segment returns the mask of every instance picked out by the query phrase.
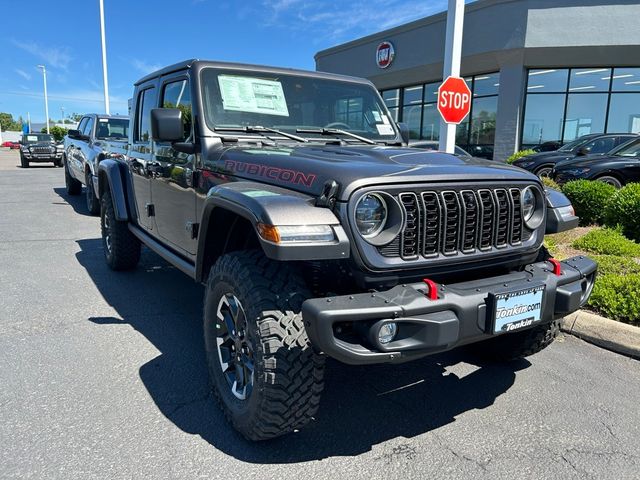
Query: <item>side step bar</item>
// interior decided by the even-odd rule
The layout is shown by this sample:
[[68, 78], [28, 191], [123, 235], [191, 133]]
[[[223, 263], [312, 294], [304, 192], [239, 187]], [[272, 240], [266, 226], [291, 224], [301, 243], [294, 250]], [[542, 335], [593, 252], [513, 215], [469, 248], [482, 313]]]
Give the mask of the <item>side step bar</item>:
[[196, 270], [195, 265], [168, 249], [156, 240], [136, 226], [129, 224], [129, 229], [140, 241], [157, 254], [193, 279], [196, 277]]

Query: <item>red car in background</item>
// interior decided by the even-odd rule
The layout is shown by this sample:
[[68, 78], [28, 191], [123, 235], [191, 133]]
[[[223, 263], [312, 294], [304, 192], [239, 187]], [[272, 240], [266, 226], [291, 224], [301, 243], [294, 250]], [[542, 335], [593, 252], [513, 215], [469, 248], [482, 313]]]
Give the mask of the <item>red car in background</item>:
[[18, 142], [6, 141], [1, 144], [2, 147], [7, 147], [11, 149], [18, 149], [20, 148], [20, 144]]

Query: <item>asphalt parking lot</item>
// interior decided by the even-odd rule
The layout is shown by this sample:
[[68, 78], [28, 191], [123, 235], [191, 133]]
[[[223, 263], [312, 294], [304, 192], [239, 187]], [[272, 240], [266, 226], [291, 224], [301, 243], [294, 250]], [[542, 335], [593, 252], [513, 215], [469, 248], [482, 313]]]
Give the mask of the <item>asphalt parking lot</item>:
[[250, 444], [228, 427], [209, 392], [201, 332], [202, 288], [147, 250], [137, 271], [126, 273], [111, 272], [103, 262], [98, 219], [87, 215], [83, 197], [68, 197], [64, 191], [63, 170], [48, 165], [20, 170], [17, 152], [1, 151], [0, 166], [0, 478], [279, 478], [346, 478], [603, 479], [637, 479], [640, 475], [640, 362], [598, 348], [567, 336], [532, 358], [508, 365], [479, 364], [465, 352], [454, 352], [399, 366], [353, 367], [333, 362], [328, 363], [325, 392], [316, 421], [299, 433], [267, 443]]

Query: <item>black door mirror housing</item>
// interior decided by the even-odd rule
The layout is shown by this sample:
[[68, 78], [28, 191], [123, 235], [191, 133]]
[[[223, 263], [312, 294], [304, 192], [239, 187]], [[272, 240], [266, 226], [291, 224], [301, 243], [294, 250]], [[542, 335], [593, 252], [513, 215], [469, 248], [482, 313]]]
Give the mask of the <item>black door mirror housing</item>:
[[397, 125], [400, 131], [401, 136], [403, 143], [407, 144], [408, 146], [410, 138], [410, 133], [408, 125], [406, 123], [399, 122]]
[[169, 143], [182, 142], [184, 139], [184, 128], [182, 116], [182, 112], [176, 108], [156, 108], [151, 110], [151, 136], [154, 141], [159, 142], [171, 142]]
[[578, 150], [577, 155], [580, 156], [585, 156], [590, 154], [591, 152], [591, 148], [587, 147], [582, 147]]
[[68, 137], [72, 139], [76, 139], [80, 137], [81, 135], [79, 130], [75, 129], [69, 129], [67, 133]]

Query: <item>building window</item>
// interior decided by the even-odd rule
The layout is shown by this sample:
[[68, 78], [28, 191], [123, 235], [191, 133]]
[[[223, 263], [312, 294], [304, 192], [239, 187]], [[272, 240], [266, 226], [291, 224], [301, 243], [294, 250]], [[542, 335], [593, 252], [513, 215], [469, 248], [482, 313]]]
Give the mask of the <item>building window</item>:
[[[499, 72], [464, 78], [473, 94], [473, 99], [470, 115], [456, 128], [456, 143], [463, 148], [473, 150], [476, 155], [493, 158], [493, 146], [495, 135], [495, 126], [499, 80]], [[398, 89], [385, 90], [381, 92], [384, 101], [394, 119], [406, 123], [410, 132], [410, 140], [439, 140], [440, 115], [437, 109], [437, 94], [441, 81], [418, 85], [413, 85]]]
[[523, 120], [521, 148], [528, 148], [547, 141], [561, 141], [565, 143], [572, 141], [581, 136], [592, 133], [640, 133], [640, 68], [591, 67], [570, 69], [532, 69], [528, 71], [527, 91]]

